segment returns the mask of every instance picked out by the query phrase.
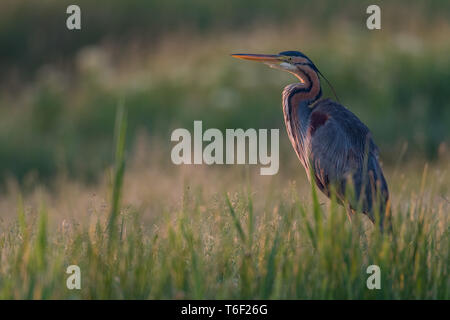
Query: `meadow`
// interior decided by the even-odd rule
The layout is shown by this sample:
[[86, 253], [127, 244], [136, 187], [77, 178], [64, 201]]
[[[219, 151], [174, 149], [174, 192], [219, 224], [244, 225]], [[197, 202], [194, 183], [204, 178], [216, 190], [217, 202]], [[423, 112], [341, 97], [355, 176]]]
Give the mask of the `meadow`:
[[[75, 35], [58, 28], [63, 2], [49, 1], [33, 5], [19, 0], [0, 3], [0, 58], [0, 228], [0, 299], [450, 299], [449, 289], [450, 128], [450, 59], [448, 1], [404, 2], [383, 7], [383, 30], [369, 33], [359, 13], [365, 10], [363, 1], [351, 1], [345, 6], [331, 5], [332, 0], [298, 4], [298, 11], [288, 10], [298, 1], [268, 1], [255, 9], [255, 2], [230, 1], [212, 5], [207, 1], [198, 0], [185, 7], [182, 0], [165, 5], [150, 1], [137, 1], [133, 7], [116, 0], [108, 10], [100, 10], [81, 0], [90, 27]], [[303, 50], [333, 84], [341, 101], [369, 126], [378, 145], [392, 200], [393, 234], [382, 233], [361, 214], [350, 225], [344, 209], [311, 186], [290, 145], [285, 131], [280, 101], [282, 88], [295, 80], [291, 76], [256, 64], [239, 63], [228, 55], [235, 52], [275, 53], [284, 50]], [[274, 176], [259, 176], [259, 165], [195, 165], [177, 166], [170, 162], [170, 133], [178, 127], [192, 129], [193, 120], [201, 120], [207, 128], [280, 128], [280, 171]], [[81, 290], [69, 290], [66, 285], [68, 265], [79, 265], [81, 272]], [[378, 265], [381, 270], [381, 290], [369, 290], [366, 285], [368, 265]], [[324, 83], [324, 96], [333, 96]], [[32, 39], [42, 38], [38, 46]]]
[[[50, 195], [41, 189], [34, 196], [40, 207], [32, 206], [33, 197], [26, 201], [17, 193], [17, 222], [2, 223], [0, 242], [0, 297], [4, 299], [298, 299], [449, 299], [448, 261], [449, 257], [448, 224], [449, 200], [440, 194], [448, 191], [449, 173], [444, 162], [431, 167], [388, 170], [392, 196], [394, 234], [382, 233], [361, 215], [349, 223], [343, 208], [334, 201], [329, 202], [304, 180], [298, 185], [289, 172], [300, 168], [293, 165], [280, 176], [270, 179], [260, 176], [247, 166], [237, 170], [199, 167], [191, 170], [181, 169], [168, 173], [142, 167], [143, 159], [133, 158], [129, 174], [125, 170], [125, 142], [126, 122], [123, 109], [119, 109], [116, 136], [115, 162], [101, 187], [90, 190], [64, 181]], [[69, 290], [66, 286], [66, 267], [74, 264], [81, 268], [81, 290]], [[366, 285], [368, 266], [374, 264], [381, 268], [381, 290], [369, 290]], [[61, 219], [64, 212], [76, 212], [76, 217]]]

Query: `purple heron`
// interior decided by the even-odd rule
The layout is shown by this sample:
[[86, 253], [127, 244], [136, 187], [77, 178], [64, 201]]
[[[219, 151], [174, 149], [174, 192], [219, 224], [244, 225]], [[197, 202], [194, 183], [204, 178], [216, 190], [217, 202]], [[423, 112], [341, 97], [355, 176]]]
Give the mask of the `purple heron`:
[[231, 54], [236, 58], [261, 62], [274, 68], [289, 72], [298, 78], [299, 82], [287, 85], [283, 90], [282, 99], [284, 118], [288, 136], [295, 151], [307, 174], [309, 181], [314, 181], [319, 189], [330, 199], [333, 193], [339, 202], [345, 206], [349, 220], [357, 212], [361, 212], [367, 215], [374, 224], [377, 216], [382, 230], [389, 211], [389, 196], [388, 187], [378, 160], [378, 150], [366, 125], [354, 114], [341, 104], [329, 99], [322, 98], [322, 92], [320, 80], [320, 75], [328, 82], [315, 65], [306, 55], [297, 51], [286, 51], [275, 55], [261, 54]]

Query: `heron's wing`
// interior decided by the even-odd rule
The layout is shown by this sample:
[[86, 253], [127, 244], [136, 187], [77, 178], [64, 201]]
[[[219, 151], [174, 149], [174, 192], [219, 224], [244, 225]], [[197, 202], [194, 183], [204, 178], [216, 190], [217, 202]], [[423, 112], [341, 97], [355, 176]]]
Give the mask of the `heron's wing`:
[[320, 189], [329, 196], [331, 185], [335, 187], [339, 198], [344, 199], [348, 181], [352, 182], [358, 199], [362, 190], [364, 194], [363, 211], [371, 211], [373, 196], [381, 192], [383, 197], [386, 201], [388, 196], [387, 185], [378, 161], [378, 150], [372, 139], [369, 129], [352, 113], [344, 107], [330, 100], [325, 100], [314, 108], [311, 114], [308, 129], [308, 136], [310, 149], [309, 160], [313, 170], [315, 181]]

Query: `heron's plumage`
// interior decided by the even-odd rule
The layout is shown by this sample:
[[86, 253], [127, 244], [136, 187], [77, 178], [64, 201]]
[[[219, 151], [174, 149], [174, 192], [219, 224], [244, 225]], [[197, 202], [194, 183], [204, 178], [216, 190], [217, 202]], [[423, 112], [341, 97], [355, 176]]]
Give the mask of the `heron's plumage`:
[[[378, 160], [378, 149], [373, 140], [369, 129], [350, 111], [343, 106], [329, 99], [323, 99], [316, 104], [309, 118], [308, 129], [305, 142], [308, 160], [312, 167], [315, 181], [320, 189], [329, 197], [332, 185], [336, 190], [336, 195], [342, 202], [346, 197], [346, 189], [348, 181], [352, 183], [356, 195], [355, 199], [348, 199], [352, 208], [357, 209], [358, 201], [361, 200], [361, 210], [374, 220], [374, 210], [373, 206], [376, 201], [379, 205], [378, 209], [380, 213], [384, 213], [385, 205], [389, 197], [387, 184]], [[381, 198], [375, 201], [377, 195]]]
[[[284, 119], [291, 143], [311, 182], [316, 184], [323, 193], [330, 198], [333, 189], [338, 200], [343, 204], [347, 203], [351, 209], [365, 212], [371, 220], [375, 222], [375, 214], [377, 210], [383, 222], [386, 206], [389, 196], [388, 187], [378, 160], [378, 149], [373, 140], [369, 129], [358, 117], [342, 105], [329, 99], [320, 99], [322, 94], [319, 77], [310, 66], [299, 65], [298, 77], [302, 79], [303, 83], [296, 83], [286, 86], [282, 95]], [[353, 196], [349, 195], [349, 190], [353, 191]]]
[[[289, 139], [311, 182], [316, 183], [320, 190], [330, 197], [333, 193], [341, 203], [345, 204], [347, 209], [357, 210], [366, 213], [373, 222], [377, 211], [380, 215], [380, 222], [382, 228], [384, 217], [388, 210], [388, 202], [389, 196], [388, 187], [378, 160], [378, 150], [367, 127], [350, 111], [340, 104], [329, 99], [321, 99], [322, 93], [319, 75], [324, 77], [310, 59], [304, 54], [298, 51], [284, 51], [277, 55], [241, 54], [232, 55], [238, 58], [263, 62], [272, 67], [286, 71], [296, 76], [300, 82], [288, 85], [283, 89], [282, 98], [284, 119]], [[330, 86], [334, 90], [329, 82], [325, 79]], [[349, 189], [354, 194], [349, 194]]]

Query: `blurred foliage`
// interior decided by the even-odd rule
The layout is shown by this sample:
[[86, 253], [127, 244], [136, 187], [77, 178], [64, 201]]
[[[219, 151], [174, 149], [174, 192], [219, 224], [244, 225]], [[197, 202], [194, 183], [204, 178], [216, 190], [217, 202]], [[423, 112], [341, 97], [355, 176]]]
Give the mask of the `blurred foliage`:
[[[252, 0], [243, 1], [237, 0], [221, 0], [217, 1], [201, 0], [171, 0], [167, 1], [155, 0], [108, 0], [98, 1], [80, 0], [76, 1], [62, 0], [31, 1], [25, 0], [3, 0], [0, 6], [0, 68], [4, 69], [12, 65], [28, 72], [32, 72], [42, 64], [72, 56], [79, 49], [106, 39], [121, 43], [132, 37], [142, 37], [151, 43], [155, 43], [170, 32], [187, 28], [200, 33], [208, 33], [220, 30], [237, 30], [248, 26], [266, 24], [281, 24], [294, 19], [311, 21], [316, 29], [325, 30], [333, 27], [338, 19], [360, 24], [365, 22], [365, 10], [369, 4], [381, 4], [383, 1], [365, 0], [348, 0], [344, 2], [325, 0], [304, 1], [290, 0], [268, 0], [264, 1]], [[420, 12], [420, 16], [428, 23], [432, 23], [435, 19], [448, 19], [450, 12], [450, 3], [446, 0], [420, 0], [410, 1], [402, 0], [392, 4], [383, 4], [383, 9], [387, 7], [392, 9], [390, 13], [383, 10], [383, 18], [388, 17], [383, 22], [395, 25], [400, 14], [403, 21], [409, 19], [405, 13]], [[76, 4], [82, 8], [82, 32], [71, 32], [65, 26], [67, 5]]]
[[[290, 150], [279, 105], [282, 87], [293, 80], [290, 76], [257, 65], [231, 60], [227, 54], [242, 48], [260, 52], [302, 49], [312, 58], [333, 84], [342, 103], [356, 113], [371, 129], [386, 161], [392, 162], [398, 159], [402, 143], [407, 142], [409, 158], [436, 158], [440, 146], [448, 144], [450, 136], [450, 102], [447, 88], [450, 83], [450, 44], [448, 38], [450, 5], [449, 1], [401, 1], [382, 5], [383, 30], [370, 32], [365, 27], [365, 7], [378, 1], [348, 1], [344, 3], [326, 0], [312, 1], [210, 1], [204, 0], [138, 1], [41, 1], [5, 0], [0, 5], [0, 161], [2, 175], [10, 173], [21, 179], [30, 171], [36, 171], [40, 177], [49, 177], [61, 170], [67, 170], [71, 175], [93, 179], [110, 161], [111, 139], [118, 100], [124, 98], [128, 110], [129, 140], [133, 141], [137, 131], [143, 128], [170, 148], [170, 131], [180, 126], [191, 128], [194, 120], [203, 120], [204, 127], [231, 128], [281, 128], [282, 152]], [[67, 4], [75, 3], [82, 7], [82, 31], [68, 31], [65, 26]], [[305, 28], [289, 27], [300, 22]], [[323, 84], [325, 94], [331, 96], [329, 89]], [[255, 44], [255, 33], [262, 43]]]

